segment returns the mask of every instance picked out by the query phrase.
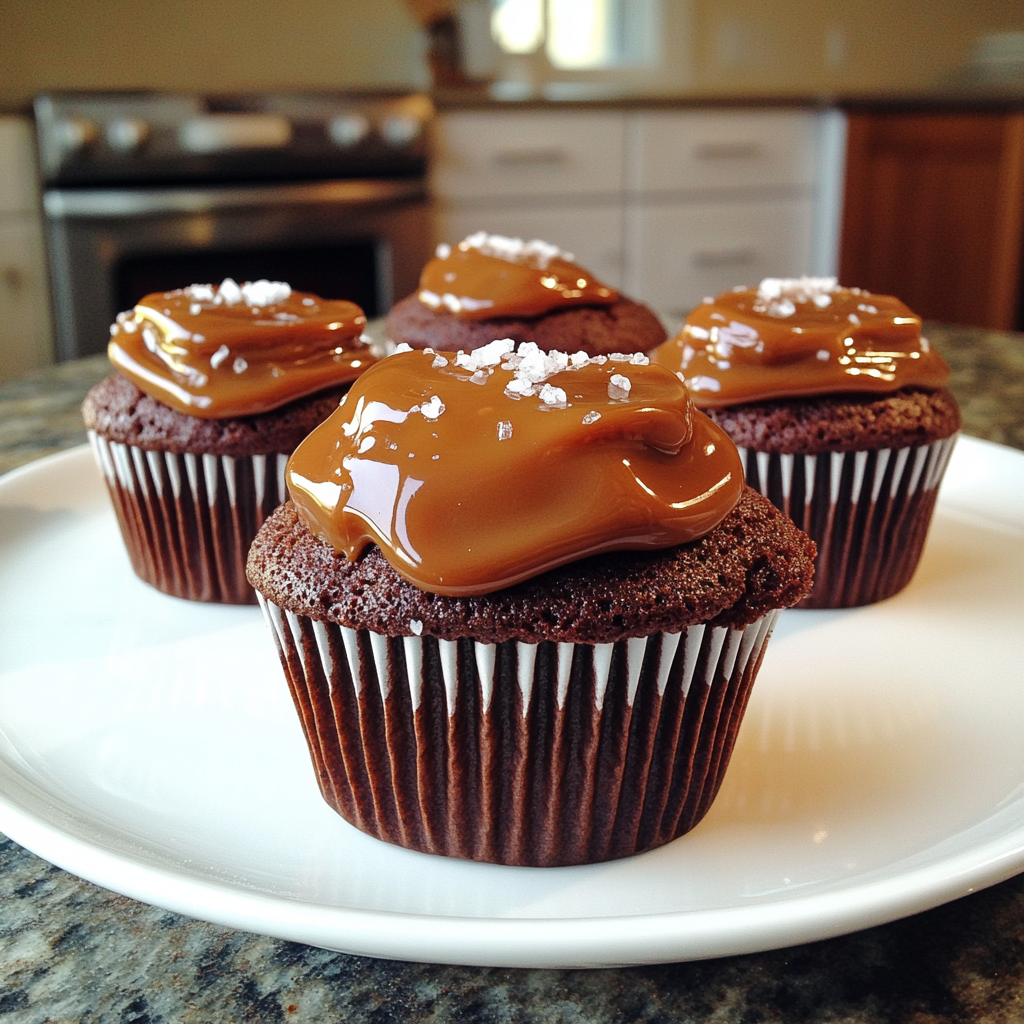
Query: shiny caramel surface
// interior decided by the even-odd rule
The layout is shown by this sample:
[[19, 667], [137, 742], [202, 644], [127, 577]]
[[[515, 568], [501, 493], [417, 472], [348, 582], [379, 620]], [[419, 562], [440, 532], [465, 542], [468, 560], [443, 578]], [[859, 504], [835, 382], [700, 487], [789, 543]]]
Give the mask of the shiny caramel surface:
[[420, 589], [444, 595], [469, 595], [497, 590], [555, 567], [602, 551], [669, 547], [694, 539], [711, 530], [739, 501], [744, 479], [737, 449], [719, 428], [694, 408], [678, 376], [640, 356], [585, 357], [540, 352], [535, 345], [497, 341], [472, 353], [400, 352], [377, 363], [355, 383], [337, 411], [301, 443], [287, 465], [289, 494], [311, 530], [352, 560], [370, 543], [377, 544], [393, 567]]
[[358, 305], [345, 301], [325, 300], [307, 293], [295, 292], [281, 282], [258, 281], [240, 286], [228, 278], [220, 286], [194, 285], [184, 289], [147, 295], [133, 310], [120, 314], [111, 329], [108, 356], [116, 368], [145, 392], [181, 412], [203, 418], [247, 416], [267, 411], [325, 388], [352, 381], [376, 359], [361, 336], [367, 319]]
[[652, 360], [683, 374], [696, 406], [717, 407], [770, 399], [849, 392], [887, 393], [906, 387], [940, 388], [946, 383], [950, 369], [921, 333], [921, 319], [896, 298], [837, 286], [834, 279], [789, 279], [766, 279], [757, 290], [739, 289], [721, 294], [692, 311], [679, 334], [653, 352]]
[[446, 311], [464, 319], [487, 319], [501, 317], [536, 317], [557, 309], [583, 305], [607, 305], [617, 300], [618, 293], [595, 279], [589, 271], [572, 262], [572, 256], [547, 243], [536, 240], [528, 242], [480, 232], [467, 238], [453, 248], [446, 245], [439, 246], [437, 255], [422, 270], [418, 297], [429, 309]]

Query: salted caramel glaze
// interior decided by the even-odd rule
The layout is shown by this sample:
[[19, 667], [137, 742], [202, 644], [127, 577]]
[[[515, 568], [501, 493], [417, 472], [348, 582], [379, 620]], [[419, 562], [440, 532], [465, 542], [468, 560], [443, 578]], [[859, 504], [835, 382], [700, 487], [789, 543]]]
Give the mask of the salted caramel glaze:
[[707, 300], [689, 315], [680, 334], [655, 350], [653, 360], [683, 374], [694, 401], [699, 407], [718, 407], [770, 399], [849, 392], [887, 393], [906, 387], [940, 388], [948, 381], [949, 367], [921, 334], [921, 319], [896, 298], [838, 286], [834, 278], [802, 278], [798, 279], [765, 279], [757, 290], [737, 289]]
[[710, 419], [695, 410], [679, 377], [641, 355], [571, 356], [504, 339], [469, 353], [399, 352], [372, 366], [353, 386], [336, 412], [301, 443], [287, 465], [290, 496], [310, 529], [351, 560], [373, 542], [400, 574], [424, 591], [455, 596], [491, 592], [585, 556], [612, 550], [662, 548], [688, 542], [711, 530], [739, 500], [744, 478], [736, 447]]
[[505, 317], [536, 317], [560, 308], [584, 305], [608, 305], [618, 300], [618, 293], [595, 279], [591, 273], [574, 263], [572, 254], [562, 252], [555, 246], [539, 240], [530, 241], [479, 232], [467, 237], [454, 248], [443, 243], [422, 271], [418, 299], [429, 308], [472, 320]]
[[375, 358], [361, 332], [367, 320], [359, 306], [347, 301], [324, 300], [308, 293], [295, 292], [283, 282], [260, 281], [238, 285], [228, 278], [218, 286], [196, 284], [172, 292], [148, 294], [133, 310], [120, 314], [111, 329], [108, 355], [119, 372], [148, 394], [183, 413], [205, 419], [255, 415], [324, 389], [354, 380]]

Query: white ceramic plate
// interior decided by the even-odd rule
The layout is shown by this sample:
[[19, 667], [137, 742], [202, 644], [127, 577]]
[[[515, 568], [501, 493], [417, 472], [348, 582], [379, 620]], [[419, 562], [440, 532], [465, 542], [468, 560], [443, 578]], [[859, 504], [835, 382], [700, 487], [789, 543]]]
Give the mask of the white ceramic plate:
[[964, 437], [956, 448], [922, 565], [906, 592], [878, 606], [846, 612], [786, 612], [770, 645], [722, 792], [708, 817], [690, 835], [649, 854], [600, 866], [524, 870], [455, 861], [390, 848], [352, 829], [322, 802], [269, 635], [256, 609], [193, 605], [162, 596], [133, 577], [90, 452], [84, 448], [40, 461], [0, 480], [0, 830], [52, 862], [120, 893], [209, 921], [349, 952], [426, 961], [518, 966], [599, 965], [680, 960], [761, 950], [836, 935], [932, 907], [1024, 869], [1024, 453]]

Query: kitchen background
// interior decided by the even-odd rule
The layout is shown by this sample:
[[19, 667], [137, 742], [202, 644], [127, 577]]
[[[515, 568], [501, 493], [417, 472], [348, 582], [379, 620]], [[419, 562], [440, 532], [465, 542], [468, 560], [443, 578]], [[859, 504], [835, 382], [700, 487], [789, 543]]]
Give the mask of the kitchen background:
[[[607, 0], [625, 36], [581, 50], [581, 30], [559, 41], [552, 21], [547, 52], [520, 22], [506, 22], [506, 47], [534, 52], [503, 53], [489, 37], [490, 8], [483, 0], [455, 5], [436, 0], [300, 0], [284, 3], [87, 0], [0, 1], [0, 380], [53, 360], [57, 353], [30, 105], [39, 93], [140, 89], [197, 94], [389, 90], [431, 92], [437, 109], [431, 187], [432, 231], [450, 239], [476, 227], [546, 237], [573, 250], [600, 275], [670, 312], [682, 312], [718, 280], [750, 281], [762, 273], [841, 272], [846, 283], [868, 285], [895, 274], [903, 297], [933, 318], [998, 327], [1019, 326], [1020, 244], [1024, 184], [1024, 13], [1018, 0], [921, 0], [892, 4], [878, 0], [760, 2], [745, 0]], [[576, 9], [576, 26], [586, 3], [549, 0], [550, 8]], [[931, 178], [910, 180], [908, 167]], [[912, 259], [914, 237], [923, 255]]]

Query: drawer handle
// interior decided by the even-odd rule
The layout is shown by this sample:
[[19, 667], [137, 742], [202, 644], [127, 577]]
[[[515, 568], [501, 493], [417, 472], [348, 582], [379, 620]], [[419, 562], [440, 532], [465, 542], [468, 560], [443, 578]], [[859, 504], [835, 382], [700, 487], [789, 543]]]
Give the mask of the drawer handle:
[[534, 148], [530, 149], [499, 150], [492, 155], [491, 162], [496, 166], [502, 168], [519, 168], [535, 166], [557, 166], [568, 162], [568, 155], [564, 149], [556, 148]]
[[756, 250], [746, 248], [742, 249], [707, 250], [693, 253], [692, 264], [699, 268], [715, 268], [735, 266], [748, 266], [757, 262]]
[[750, 142], [738, 142], [736, 143], [710, 143], [695, 147], [694, 152], [697, 159], [710, 161], [725, 160], [747, 160], [756, 159], [764, 154], [762, 148], [759, 144]]

